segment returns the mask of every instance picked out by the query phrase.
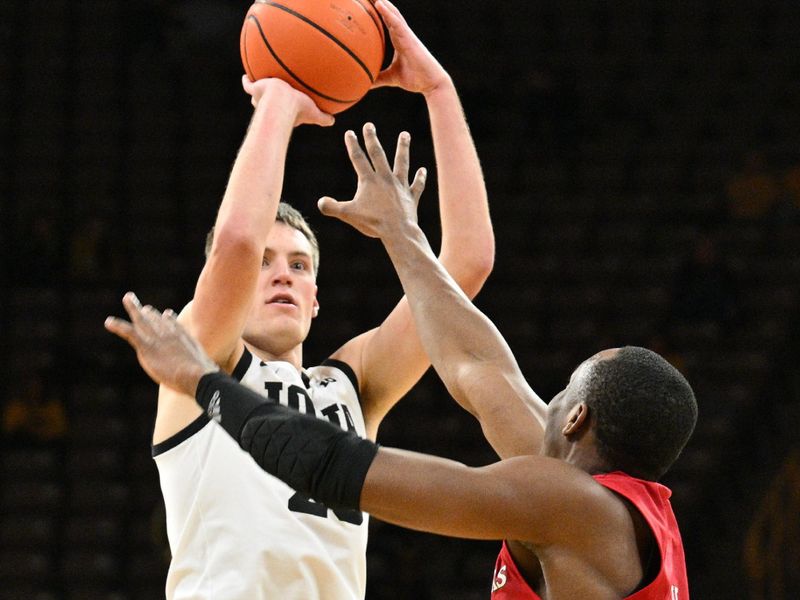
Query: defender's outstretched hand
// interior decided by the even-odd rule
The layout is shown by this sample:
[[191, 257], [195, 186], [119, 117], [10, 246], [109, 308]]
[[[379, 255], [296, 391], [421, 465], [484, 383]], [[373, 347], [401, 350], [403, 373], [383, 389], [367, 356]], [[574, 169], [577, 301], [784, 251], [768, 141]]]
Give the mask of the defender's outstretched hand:
[[428, 94], [445, 84], [451, 84], [450, 77], [442, 66], [422, 43], [411, 29], [398, 9], [387, 0], [377, 0], [375, 6], [387, 27], [395, 51], [391, 65], [380, 73], [373, 84], [373, 88], [388, 86], [399, 87], [407, 91]]
[[184, 394], [194, 396], [199, 379], [205, 374], [218, 371], [219, 367], [209, 358], [200, 346], [177, 321], [174, 311], [167, 310], [163, 314], [151, 306], [143, 306], [133, 292], [128, 292], [123, 298], [123, 304], [132, 322], [110, 316], [105, 320], [105, 328], [128, 342], [136, 352], [139, 363], [148, 375], [157, 383], [166, 385]]
[[416, 223], [417, 217], [416, 211], [419, 199], [424, 189], [427, 173], [424, 168], [418, 169], [412, 183], [408, 184], [410, 136], [406, 131], [399, 134], [393, 169], [389, 164], [387, 157], [378, 139], [374, 125], [368, 122], [363, 128], [366, 153], [362, 149], [354, 132], [348, 130], [345, 135], [345, 145], [358, 178], [357, 189], [353, 200], [340, 202], [326, 196], [319, 200], [318, 207], [324, 215], [338, 218], [368, 236], [383, 239], [401, 225], [408, 222]]

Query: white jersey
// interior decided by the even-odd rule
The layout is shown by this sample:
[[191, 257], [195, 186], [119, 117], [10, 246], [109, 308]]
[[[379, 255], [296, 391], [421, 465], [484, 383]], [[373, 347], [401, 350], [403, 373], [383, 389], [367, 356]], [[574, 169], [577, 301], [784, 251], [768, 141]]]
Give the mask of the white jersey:
[[[152, 447], [166, 508], [167, 530], [172, 558], [165, 586], [168, 600], [359, 600], [365, 597], [366, 577], [367, 515], [356, 511], [333, 511], [299, 494], [278, 479], [264, 472], [215, 421], [203, 415], [169, 440]], [[232, 376], [269, 399], [328, 421], [367, 437], [354, 374], [348, 365], [332, 360], [301, 372], [288, 363], [279, 361], [263, 362], [246, 349]]]

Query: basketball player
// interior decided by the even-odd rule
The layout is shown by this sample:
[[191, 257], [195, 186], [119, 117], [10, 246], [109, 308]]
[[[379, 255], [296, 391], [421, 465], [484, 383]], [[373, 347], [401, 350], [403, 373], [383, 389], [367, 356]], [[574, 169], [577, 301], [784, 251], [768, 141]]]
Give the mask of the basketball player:
[[110, 318], [105, 326], [132, 344], [144, 369], [157, 381], [195, 395], [199, 405], [221, 418], [221, 425], [265, 469], [301, 491], [342, 510], [362, 509], [385, 521], [415, 529], [465, 538], [504, 540], [492, 582], [492, 600], [519, 599], [627, 598], [667, 600], [689, 598], [681, 537], [669, 502], [670, 490], [656, 482], [674, 462], [692, 433], [698, 413], [694, 395], [684, 377], [659, 355], [640, 347], [609, 348], [578, 365], [564, 389], [545, 407], [526, 382], [500, 333], [467, 299], [434, 256], [415, 218], [418, 189], [413, 194], [406, 181], [407, 147], [402, 144], [392, 171], [373, 131], [365, 131], [368, 160], [350, 131], [345, 140], [359, 179], [358, 193], [351, 202], [320, 201], [322, 211], [382, 240], [398, 272], [432, 362], [454, 396], [477, 415], [489, 440], [504, 460], [484, 468], [471, 468], [443, 458], [379, 447], [350, 433], [267, 402], [218, 371], [194, 342], [178, 328], [172, 315], [141, 307], [131, 293], [123, 300], [134, 325]]
[[[205, 265], [199, 277], [192, 302], [183, 309], [180, 319], [220, 368], [269, 399], [374, 440], [382, 418], [423, 374], [430, 364], [416, 333], [407, 301], [403, 299], [381, 325], [348, 341], [319, 366], [303, 369], [303, 342], [319, 309], [315, 283], [319, 260], [317, 241], [298, 212], [279, 202], [287, 147], [293, 127], [301, 123], [329, 125], [333, 118], [318, 112], [307, 97], [279, 81], [244, 80], [255, 109], [221, 203]], [[172, 556], [165, 591], [168, 599], [259, 600], [361, 599], [365, 596], [367, 521], [358, 510], [333, 510], [266, 474], [193, 400], [161, 386], [152, 446], [167, 514], [167, 530]], [[429, 110], [439, 178], [442, 231], [441, 260], [469, 296], [476, 295], [492, 268], [494, 245], [482, 173], [453, 83], [392, 6], [379, 4], [395, 49], [394, 61], [376, 82], [424, 94]], [[425, 173], [419, 173], [417, 187], [421, 188]]]

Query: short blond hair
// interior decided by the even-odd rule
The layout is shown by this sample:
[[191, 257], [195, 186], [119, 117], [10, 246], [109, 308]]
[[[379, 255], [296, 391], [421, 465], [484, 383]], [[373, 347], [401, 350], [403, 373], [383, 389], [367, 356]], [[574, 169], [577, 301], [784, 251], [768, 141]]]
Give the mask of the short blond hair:
[[[315, 234], [302, 214], [292, 206], [285, 202], [280, 202], [278, 208], [276, 216], [276, 222], [281, 222], [301, 232], [308, 240], [312, 249], [312, 260], [315, 276], [318, 272], [320, 255], [319, 244]], [[205, 251], [205, 255], [208, 259], [213, 243], [214, 235], [214, 228], [213, 226], [206, 236]]]

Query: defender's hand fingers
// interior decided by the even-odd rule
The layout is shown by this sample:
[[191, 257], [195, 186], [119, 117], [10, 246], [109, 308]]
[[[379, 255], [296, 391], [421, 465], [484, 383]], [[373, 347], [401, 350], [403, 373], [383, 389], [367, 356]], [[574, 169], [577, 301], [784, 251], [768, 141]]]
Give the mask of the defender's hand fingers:
[[363, 132], [366, 151], [372, 163], [375, 172], [385, 174], [390, 173], [391, 169], [384, 151], [378, 139], [375, 127], [372, 123], [366, 123], [363, 128]]
[[369, 159], [361, 147], [355, 134], [352, 130], [348, 130], [345, 134], [345, 142], [350, 160], [359, 179], [374, 172]]
[[341, 220], [346, 221], [345, 217], [352, 201], [346, 201], [340, 202], [330, 197], [323, 197], [318, 200], [318, 208], [323, 215], [336, 218]]
[[109, 315], [103, 324], [107, 330], [128, 342], [132, 347], [136, 348], [138, 340], [133, 327], [130, 322]]
[[398, 137], [393, 170], [394, 175], [404, 184], [408, 183], [410, 147], [410, 133], [403, 131]]
[[416, 173], [413, 181], [410, 187], [410, 191], [417, 206], [425, 187], [427, 178], [427, 170], [423, 167], [418, 169]]
[[151, 305], [145, 305], [142, 309], [142, 314], [147, 323], [151, 329], [155, 329], [158, 325], [161, 319], [161, 315], [160, 311]]
[[177, 319], [177, 315], [174, 310], [170, 309], [165, 309], [161, 316], [161, 324], [169, 331], [175, 331], [184, 332], [184, 329], [178, 321]]
[[125, 309], [131, 320], [134, 327], [140, 326], [146, 322], [141, 303], [135, 293], [131, 292], [127, 292], [123, 297], [122, 302]]
[[157, 337], [164, 339], [174, 334], [177, 323], [174, 318], [170, 318], [170, 315], [174, 315], [174, 312], [168, 309], [163, 312], [163, 313], [152, 307], [145, 307], [149, 308], [148, 315], [151, 320], [150, 323], [154, 332]]

